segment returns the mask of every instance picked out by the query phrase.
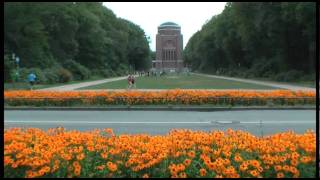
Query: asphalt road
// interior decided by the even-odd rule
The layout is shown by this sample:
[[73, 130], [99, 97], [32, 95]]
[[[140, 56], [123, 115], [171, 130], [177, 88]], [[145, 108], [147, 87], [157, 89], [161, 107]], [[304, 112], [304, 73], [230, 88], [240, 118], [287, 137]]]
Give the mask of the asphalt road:
[[226, 130], [229, 128], [248, 131], [258, 136], [265, 135], [291, 130], [297, 133], [302, 133], [309, 129], [316, 130], [316, 110], [264, 110], [230, 111], [202, 112], [170, 111], [50, 111], [32, 110], [28, 111], [12, 110], [4, 110], [4, 124], [5, 128], [16, 127], [35, 127], [43, 129], [53, 128], [58, 126], [62, 126], [69, 130], [91, 130], [97, 128], [112, 128], [116, 134], [120, 134], [124, 133], [131, 134], [143, 133], [154, 134], [166, 134], [172, 129], [187, 129], [208, 131], [213, 130]]

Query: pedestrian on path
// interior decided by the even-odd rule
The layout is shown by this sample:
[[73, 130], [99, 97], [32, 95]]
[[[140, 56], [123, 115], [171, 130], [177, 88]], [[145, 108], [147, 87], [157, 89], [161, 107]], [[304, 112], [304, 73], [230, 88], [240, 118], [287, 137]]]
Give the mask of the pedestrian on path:
[[130, 73], [127, 79], [128, 81], [128, 89], [131, 89], [132, 85], [132, 75]]
[[35, 82], [36, 76], [32, 71], [28, 76], [28, 80], [30, 84], [30, 90], [33, 90], [33, 86]]
[[133, 75], [131, 77], [131, 83], [133, 88], [136, 88], [135, 81], [135, 79]]

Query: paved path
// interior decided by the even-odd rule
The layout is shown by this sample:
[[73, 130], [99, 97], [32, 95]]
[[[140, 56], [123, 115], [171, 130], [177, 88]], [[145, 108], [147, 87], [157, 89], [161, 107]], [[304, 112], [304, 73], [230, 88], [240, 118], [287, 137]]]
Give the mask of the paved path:
[[69, 130], [78, 130], [82, 131], [91, 130], [95, 128], [112, 128], [116, 134], [126, 133], [133, 134], [139, 133], [158, 134], [166, 134], [172, 129], [187, 129], [207, 131], [214, 130], [226, 130], [229, 128], [248, 131], [258, 136], [265, 135], [292, 130], [298, 133], [303, 133], [308, 129], [316, 130], [316, 110], [258, 110], [236, 111], [228, 111], [206, 112], [164, 111], [40, 111], [34, 111], [4, 110], [4, 128], [17, 127], [34, 127], [43, 129], [54, 128], [61, 125]]
[[210, 75], [197, 73], [193, 73], [191, 74], [199, 75], [207, 77], [219, 78], [222, 79], [238, 81], [242, 82], [251, 83], [255, 84], [268, 86], [280, 88], [292, 90], [303, 90], [316, 91], [316, 88], [312, 88], [300, 86], [289, 85], [285, 84], [269, 82], [266, 82], [254, 80], [245, 79], [237, 78], [222, 76]]
[[41, 89], [38, 90], [55, 90], [62, 91], [73, 90], [84, 87], [96, 85], [105, 83], [110, 82], [126, 79], [128, 77], [126, 76], [122, 77], [110, 78], [106, 79], [93, 81], [80, 83], [67, 85], [60, 86], [47, 88]]

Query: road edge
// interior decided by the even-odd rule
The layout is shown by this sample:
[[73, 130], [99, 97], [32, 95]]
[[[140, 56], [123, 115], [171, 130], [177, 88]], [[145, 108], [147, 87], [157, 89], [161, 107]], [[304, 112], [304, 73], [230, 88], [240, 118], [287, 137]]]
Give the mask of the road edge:
[[27, 110], [25, 111], [32, 110], [38, 110], [59, 111], [70, 111], [74, 110], [75, 111], [229, 111], [250, 110], [316, 110], [316, 106], [297, 106], [289, 107], [291, 106], [279, 107], [265, 107], [261, 106], [245, 107], [183, 107], [179, 106], [153, 107], [143, 107], [127, 106], [123, 106], [121, 107], [4, 107], [4, 110]]

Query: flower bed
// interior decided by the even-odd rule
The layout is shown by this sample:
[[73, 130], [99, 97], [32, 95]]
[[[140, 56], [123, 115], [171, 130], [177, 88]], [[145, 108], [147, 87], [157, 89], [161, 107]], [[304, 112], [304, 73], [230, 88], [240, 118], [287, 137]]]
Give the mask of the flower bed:
[[315, 92], [307, 91], [300, 91], [278, 90], [261, 92], [263, 91], [242, 91], [238, 90], [222, 91], [196, 90], [181, 90], [173, 90], [153, 92], [147, 91], [115, 91], [111, 92], [103, 91], [5, 91], [4, 94], [5, 105], [16, 106], [62, 106], [85, 105], [166, 105], [170, 104], [175, 105], [229, 105], [245, 105], [243, 106], [257, 105], [315, 105], [316, 101]]
[[66, 131], [62, 127], [45, 131], [33, 128], [25, 129], [15, 128], [4, 130], [4, 177], [11, 177], [315, 177], [316, 134], [310, 130], [302, 134], [296, 134], [292, 132], [280, 133], [261, 138], [252, 135], [246, 132], [229, 130], [227, 132], [217, 131], [208, 132], [184, 130], [174, 130], [163, 136], [151, 136], [146, 134], [134, 135], [114, 135], [111, 129], [95, 130], [88, 132]]

